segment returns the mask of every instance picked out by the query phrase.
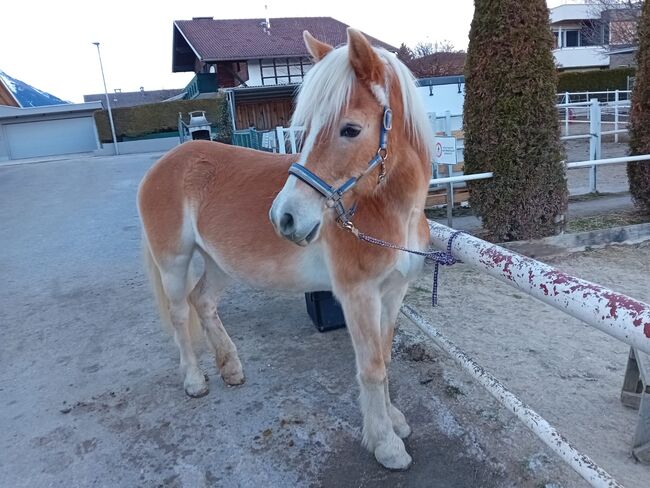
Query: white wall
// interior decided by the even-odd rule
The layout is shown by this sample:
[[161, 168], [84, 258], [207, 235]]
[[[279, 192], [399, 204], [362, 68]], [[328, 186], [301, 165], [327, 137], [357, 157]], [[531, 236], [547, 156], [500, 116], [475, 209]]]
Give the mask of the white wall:
[[429, 87], [428, 86], [420, 87], [416, 89], [423, 103], [426, 113], [436, 113], [437, 117], [444, 116], [445, 111], [450, 111], [452, 115], [463, 114], [464, 95], [464, 82], [460, 86], [460, 93], [458, 93], [458, 85], [454, 83], [447, 85], [441, 85]]
[[603, 48], [598, 46], [589, 46], [587, 47], [570, 47], [554, 50], [553, 52], [556, 61], [560, 68], [604, 67], [609, 67], [609, 56]]

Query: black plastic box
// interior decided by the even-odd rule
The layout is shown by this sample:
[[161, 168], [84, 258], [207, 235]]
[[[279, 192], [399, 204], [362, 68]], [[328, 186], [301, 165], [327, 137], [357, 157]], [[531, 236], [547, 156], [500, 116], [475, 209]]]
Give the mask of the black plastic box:
[[339, 303], [330, 291], [306, 292], [305, 295], [306, 303], [308, 313], [314, 324], [320, 332], [324, 332], [345, 327], [346, 325], [342, 308]]

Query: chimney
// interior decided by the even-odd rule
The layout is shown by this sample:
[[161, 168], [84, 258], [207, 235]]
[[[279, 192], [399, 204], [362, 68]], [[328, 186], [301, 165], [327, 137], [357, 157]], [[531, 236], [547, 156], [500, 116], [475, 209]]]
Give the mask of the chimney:
[[269, 6], [265, 5], [265, 12], [266, 16], [265, 25], [265, 31], [270, 37], [271, 33], [271, 29], [270, 20], [268, 14], [268, 7]]

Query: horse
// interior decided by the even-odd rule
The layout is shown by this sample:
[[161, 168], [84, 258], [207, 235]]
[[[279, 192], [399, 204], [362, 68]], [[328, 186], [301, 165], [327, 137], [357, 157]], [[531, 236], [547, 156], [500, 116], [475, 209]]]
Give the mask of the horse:
[[[241, 385], [245, 379], [237, 349], [227, 333], [218, 314], [218, 298], [233, 279], [263, 288], [301, 291], [331, 290], [341, 304], [354, 348], [363, 422], [363, 445], [388, 469], [406, 469], [412, 463], [403, 441], [412, 431], [402, 413], [390, 400], [387, 374], [398, 313], [410, 281], [420, 273], [424, 258], [359, 240], [360, 231], [391, 243], [422, 251], [428, 247], [429, 231], [423, 211], [431, 173], [429, 153], [431, 129], [416, 92], [412, 74], [391, 52], [372, 46], [360, 31], [347, 29], [347, 44], [334, 48], [304, 32], [302, 37], [314, 61], [299, 90], [291, 124], [305, 128], [301, 154], [280, 155], [206, 141], [188, 141], [166, 153], [148, 170], [138, 190], [138, 206], [143, 228], [144, 255], [163, 321], [169, 325], [180, 351], [180, 366], [186, 394], [194, 398], [208, 394], [208, 386], [193, 349], [192, 330], [202, 330], [213, 350], [222, 379], [228, 385]], [[202, 275], [195, 284], [188, 271], [194, 253], [200, 254], [204, 262]]]

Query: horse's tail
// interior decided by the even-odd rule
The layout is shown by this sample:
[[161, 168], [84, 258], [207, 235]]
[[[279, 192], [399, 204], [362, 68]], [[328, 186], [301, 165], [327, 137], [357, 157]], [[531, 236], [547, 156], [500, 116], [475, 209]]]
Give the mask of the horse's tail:
[[[145, 234], [143, 232], [142, 242], [144, 265], [149, 278], [163, 328], [171, 335], [174, 336], [174, 329], [171, 318], [169, 306], [169, 300], [163, 288], [160, 270], [153, 257]], [[188, 298], [189, 310], [189, 333], [193, 343], [202, 337], [202, 331], [198, 315], [191, 301]], [[187, 294], [189, 294], [193, 286], [193, 282], [190, 271], [188, 272], [187, 283]]]

